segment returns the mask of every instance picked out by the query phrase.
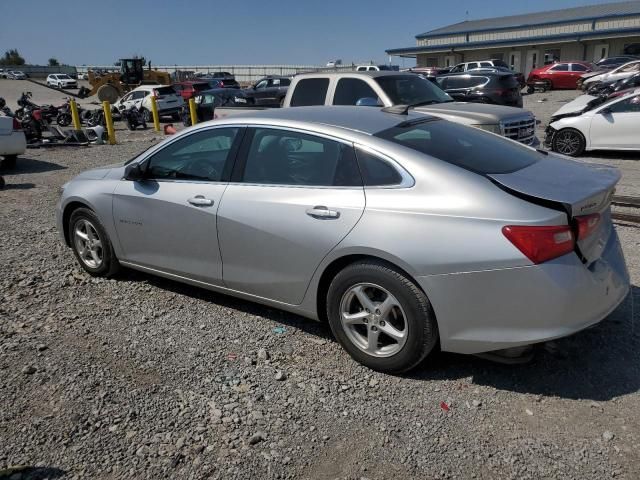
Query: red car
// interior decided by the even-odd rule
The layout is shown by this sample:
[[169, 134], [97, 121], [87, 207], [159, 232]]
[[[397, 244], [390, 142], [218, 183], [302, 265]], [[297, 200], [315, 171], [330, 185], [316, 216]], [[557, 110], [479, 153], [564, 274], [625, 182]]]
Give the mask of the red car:
[[559, 62], [551, 64], [532, 70], [528, 76], [527, 83], [531, 94], [535, 86], [543, 86], [549, 89], [577, 89], [577, 82], [583, 74], [590, 72], [595, 68], [591, 63], [580, 61], [571, 61], [569, 62]]
[[213, 88], [209, 82], [203, 81], [183, 81], [172, 85], [176, 92], [180, 94], [186, 102], [196, 94], [196, 93]]

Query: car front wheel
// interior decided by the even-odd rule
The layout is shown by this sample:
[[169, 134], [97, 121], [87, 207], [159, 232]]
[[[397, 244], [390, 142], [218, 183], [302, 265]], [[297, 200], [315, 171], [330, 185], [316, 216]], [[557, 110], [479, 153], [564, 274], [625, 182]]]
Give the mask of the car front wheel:
[[153, 121], [151, 111], [143, 107], [142, 109], [141, 107], [141, 112], [143, 119], [145, 122], [149, 122]]
[[586, 144], [584, 136], [578, 130], [567, 128], [559, 131], [553, 136], [552, 145], [552, 150], [558, 153], [570, 156], [579, 156], [584, 152]]
[[337, 340], [355, 360], [375, 370], [390, 373], [401, 373], [418, 365], [434, 347], [438, 339], [438, 329], [430, 303], [422, 290], [404, 274], [383, 263], [368, 261], [351, 264], [336, 275], [329, 287], [327, 299], [327, 309], [330, 327]]
[[69, 223], [69, 236], [74, 254], [83, 269], [93, 276], [110, 276], [117, 272], [119, 268], [119, 264], [106, 231], [93, 211], [86, 208], [78, 208], [71, 215]]

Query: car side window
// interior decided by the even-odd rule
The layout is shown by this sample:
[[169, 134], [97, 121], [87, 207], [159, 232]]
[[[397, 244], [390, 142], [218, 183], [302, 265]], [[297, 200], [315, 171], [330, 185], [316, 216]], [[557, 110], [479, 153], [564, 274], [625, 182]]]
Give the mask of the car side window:
[[569, 69], [569, 68], [568, 64], [558, 64], [549, 69], [552, 71], [568, 71]]
[[493, 66], [491, 62], [480, 62], [480, 66], [483, 67], [491, 67]]
[[363, 180], [365, 186], [388, 186], [399, 185], [402, 181], [402, 177], [395, 167], [385, 160], [365, 150], [357, 148], [356, 153], [358, 162], [361, 172]]
[[256, 128], [247, 155], [242, 181], [247, 183], [300, 186], [363, 186], [352, 146], [324, 138], [288, 130]]
[[187, 180], [210, 181], [221, 181], [223, 172], [226, 162], [230, 160], [229, 156], [239, 129], [235, 128], [220, 128], [201, 131], [181, 138], [158, 151], [147, 161], [146, 174], [147, 178], [162, 180]]
[[272, 86], [275, 87], [279, 87], [280, 85], [280, 79], [273, 79], [272, 82]]
[[343, 78], [338, 81], [334, 95], [333, 105], [357, 105], [359, 100], [366, 98], [372, 99], [379, 102], [378, 96], [370, 86], [365, 82], [359, 79], [353, 78]]
[[324, 105], [329, 85], [329, 78], [311, 78], [300, 80], [296, 85], [291, 99], [290, 106], [311, 106]]
[[145, 92], [141, 91], [135, 91], [137, 92], [133, 92], [131, 99], [134, 100], [143, 99], [145, 96]]
[[630, 98], [618, 102], [613, 104], [608, 108], [610, 112], [615, 113], [640, 113], [640, 95], [637, 95]]
[[256, 89], [262, 89], [267, 87], [268, 83], [268, 81], [266, 80], [262, 80], [256, 85]]
[[636, 63], [634, 64], [628, 65], [624, 67], [620, 68], [619, 72], [630, 72], [638, 70], [638, 67], [640, 67], [640, 63]]
[[587, 71], [588, 69], [584, 65], [578, 64], [572, 64], [571, 69], [573, 71]]
[[458, 64], [460, 65], [457, 65], [450, 70], [450, 73], [456, 73], [464, 71], [464, 65], [462, 64]]
[[280, 85], [283, 86], [289, 86], [291, 82], [290, 79], [286, 78], [288, 79], [280, 79]]

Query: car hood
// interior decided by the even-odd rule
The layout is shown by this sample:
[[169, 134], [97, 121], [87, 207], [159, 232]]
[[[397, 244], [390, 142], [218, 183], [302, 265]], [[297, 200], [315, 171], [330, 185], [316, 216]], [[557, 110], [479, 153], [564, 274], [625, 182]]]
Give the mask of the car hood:
[[446, 119], [461, 118], [467, 120], [465, 123], [470, 125], [485, 124], [496, 124], [502, 121], [506, 121], [520, 119], [524, 116], [534, 117], [532, 113], [526, 110], [514, 107], [503, 106], [468, 102], [450, 102], [439, 104], [417, 107], [415, 111], [429, 114]]
[[122, 163], [118, 163], [109, 165], [98, 168], [92, 169], [81, 173], [74, 178], [77, 180], [99, 180], [105, 178], [112, 169], [122, 167]]
[[581, 95], [572, 101], [564, 105], [555, 112], [551, 117], [554, 118], [561, 115], [565, 115], [573, 113], [581, 113], [589, 102], [597, 98], [597, 97], [589, 95]]
[[597, 70], [581, 75], [582, 80], [583, 79], [586, 79], [601, 75], [608, 73], [608, 71], [604, 70]]

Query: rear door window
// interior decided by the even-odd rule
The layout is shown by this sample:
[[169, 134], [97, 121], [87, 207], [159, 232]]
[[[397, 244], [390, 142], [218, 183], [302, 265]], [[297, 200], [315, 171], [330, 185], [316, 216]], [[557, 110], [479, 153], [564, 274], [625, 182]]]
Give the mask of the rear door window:
[[549, 69], [552, 71], [568, 71], [569, 69], [569, 65], [567, 64], [558, 64]]
[[367, 98], [379, 101], [377, 94], [374, 91], [367, 83], [359, 79], [353, 78], [343, 78], [339, 80], [334, 94], [333, 105], [356, 105], [358, 101]]
[[399, 185], [402, 181], [402, 177], [395, 167], [385, 160], [365, 150], [358, 148], [356, 152], [358, 162], [362, 175], [363, 181], [365, 186], [388, 186]]
[[300, 186], [362, 186], [362, 180], [355, 157], [354, 149], [351, 145], [316, 136], [294, 131], [264, 128], [255, 128], [247, 156], [242, 181], [247, 183]]
[[309, 106], [324, 105], [329, 85], [329, 78], [311, 78], [300, 80], [296, 85], [290, 102], [290, 106]]
[[395, 127], [375, 134], [379, 137], [409, 148], [443, 161], [480, 174], [491, 174], [508, 173], [516, 171], [531, 165], [539, 160], [543, 154], [510, 140], [475, 129], [440, 120], [428, 120], [420, 123], [402, 123]]

